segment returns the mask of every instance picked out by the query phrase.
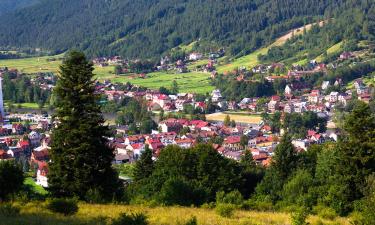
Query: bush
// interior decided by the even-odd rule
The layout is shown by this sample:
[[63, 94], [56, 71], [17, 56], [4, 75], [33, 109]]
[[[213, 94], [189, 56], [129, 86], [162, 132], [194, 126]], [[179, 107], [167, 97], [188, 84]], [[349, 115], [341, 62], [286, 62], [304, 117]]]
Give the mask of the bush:
[[274, 206], [272, 202], [265, 199], [264, 200], [251, 199], [244, 201], [244, 203], [242, 204], [242, 208], [248, 210], [266, 211], [270, 211], [274, 209]]
[[334, 209], [328, 207], [322, 206], [318, 206], [314, 207], [313, 211], [320, 217], [326, 219], [332, 220], [336, 218], [337, 216], [337, 215]]
[[308, 210], [304, 208], [302, 208], [297, 210], [293, 213], [292, 214], [291, 218], [292, 222], [292, 225], [307, 225], [306, 220], [308, 216]]
[[223, 217], [228, 217], [228, 218], [232, 216], [236, 207], [234, 206], [236, 205], [230, 204], [220, 203], [222, 204], [218, 204], [215, 209], [217, 214]]
[[215, 203], [213, 202], [209, 202], [211, 203], [205, 203], [201, 205], [201, 208], [208, 209], [214, 209], [215, 207]]
[[47, 207], [49, 210], [53, 212], [62, 214], [66, 216], [71, 215], [73, 215], [78, 212], [78, 208], [77, 201], [74, 199], [53, 199], [48, 202]]
[[3, 204], [0, 204], [0, 215], [6, 217], [13, 217], [19, 214], [20, 212], [20, 208], [12, 205], [13, 204], [7, 203]]
[[224, 203], [229, 204], [233, 204], [238, 206], [242, 204], [243, 202], [243, 197], [241, 193], [237, 190], [226, 193], [222, 191], [217, 192], [216, 195], [216, 202], [217, 204]]
[[136, 213], [128, 214], [124, 213], [120, 215], [119, 218], [115, 219], [112, 223], [112, 225], [146, 225], [148, 224], [146, 215], [142, 213]]
[[23, 185], [24, 179], [23, 172], [21, 166], [17, 164], [14, 160], [8, 160], [4, 161], [0, 161], [0, 198], [1, 200], [5, 200], [11, 196], [11, 195], [20, 191]]
[[185, 225], [198, 225], [197, 218], [194, 216], [186, 222]]

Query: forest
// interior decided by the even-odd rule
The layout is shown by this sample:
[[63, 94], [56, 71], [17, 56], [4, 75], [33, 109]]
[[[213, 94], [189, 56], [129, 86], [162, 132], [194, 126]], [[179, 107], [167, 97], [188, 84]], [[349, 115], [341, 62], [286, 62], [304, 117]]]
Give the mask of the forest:
[[69, 0], [63, 0], [49, 1], [45, 0], [40, 3], [23, 9], [19, 12], [11, 13], [1, 16], [0, 21], [0, 47], [30, 47], [41, 48], [59, 53], [72, 48], [83, 50], [91, 57], [97, 56], [120, 55], [133, 58], [158, 58], [173, 48], [183, 43], [187, 44], [199, 40], [205, 41], [213, 47], [205, 51], [213, 51], [215, 47], [220, 48], [225, 47], [228, 54], [235, 56], [244, 55], [270, 42], [291, 29], [326, 18], [336, 18], [343, 11], [356, 8], [366, 25], [370, 34], [374, 28], [372, 19], [373, 2], [365, 0], [358, 1], [350, 0], [336, 0], [332, 1], [324, 0], [304, 1], [282, 0], [256, 0], [252, 1], [238, 0], [233, 1], [197, 0], [177, 0], [126, 1], [114, 0], [110, 1], [88, 0], [77, 1]]

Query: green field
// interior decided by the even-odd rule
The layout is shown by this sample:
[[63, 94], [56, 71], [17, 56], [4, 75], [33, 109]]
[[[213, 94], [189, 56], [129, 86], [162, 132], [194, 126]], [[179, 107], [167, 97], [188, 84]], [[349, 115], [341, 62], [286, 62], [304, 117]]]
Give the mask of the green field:
[[[59, 66], [61, 65], [63, 54], [54, 56], [32, 57], [30, 58], [0, 60], [0, 67], [7, 67], [11, 69], [17, 69], [21, 72], [26, 73], [51, 72], [56, 73], [59, 71]], [[95, 66], [94, 74], [98, 77], [104, 77], [113, 74], [114, 70], [114, 66], [103, 67], [99, 67]], [[55, 61], [51, 61], [52, 58]]]
[[169, 88], [172, 84], [175, 79], [179, 87], [179, 92], [194, 93], [200, 93], [204, 94], [207, 92], [211, 92], [214, 88], [210, 83], [210, 74], [201, 72], [176, 73], [172, 72], [154, 72], [147, 74], [147, 78], [135, 78], [131, 75], [123, 75], [117, 76], [113, 74], [105, 76], [101, 76], [98, 78], [99, 80], [108, 79], [114, 82], [118, 82], [122, 83], [129, 82], [135, 85], [143, 86], [152, 89], [157, 89], [162, 86]]
[[[340, 51], [341, 51], [343, 43], [342, 41], [334, 45], [328, 49], [327, 50], [327, 55], [330, 55], [335, 54]], [[322, 62], [324, 60], [324, 56], [323, 55], [321, 55], [319, 56], [315, 59], [317, 62]]]
[[[156, 72], [148, 74], [146, 79], [138, 78], [133, 78], [129, 75], [116, 76], [114, 73], [114, 66], [100, 67], [95, 66], [94, 75], [99, 80], [110, 80], [114, 82], [122, 82], [120, 83], [130, 82], [135, 85], [138, 85], [153, 89], [157, 89], [162, 86], [170, 87], [173, 81], [176, 80], [179, 86], [180, 92], [201, 93], [211, 92], [214, 88], [210, 83], [209, 79], [210, 75], [209, 73], [197, 72], [192, 72], [180, 74], [172, 72]], [[49, 72], [57, 73], [59, 69], [59, 65], [61, 64], [61, 60], [56, 60], [63, 55], [53, 56], [28, 58], [8, 60], [0, 60], [0, 67], [15, 68], [22, 72], [26, 73]], [[197, 66], [201, 66], [207, 64], [208, 60], [202, 60], [189, 64], [188, 68], [194, 71]], [[24, 105], [25, 107], [34, 108], [38, 108], [37, 105]], [[46, 59], [50, 59], [55, 57], [56, 61], [49, 61]]]

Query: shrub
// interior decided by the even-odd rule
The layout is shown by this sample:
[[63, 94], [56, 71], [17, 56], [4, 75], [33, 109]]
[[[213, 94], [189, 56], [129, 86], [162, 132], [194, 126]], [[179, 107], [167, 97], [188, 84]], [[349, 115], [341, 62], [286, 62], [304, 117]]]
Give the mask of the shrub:
[[13, 217], [19, 214], [20, 210], [20, 208], [12, 205], [13, 204], [7, 203], [3, 203], [5, 204], [0, 204], [0, 215], [2, 216], [9, 217]]
[[237, 190], [235, 190], [228, 193], [226, 193], [222, 191], [217, 192], [216, 195], [216, 202], [217, 204], [224, 203], [238, 205], [238, 206], [242, 204], [243, 202], [243, 197], [241, 193]]
[[148, 224], [146, 215], [142, 213], [135, 213], [129, 214], [123, 213], [117, 219], [113, 220], [112, 225], [146, 225]]
[[186, 225], [198, 225], [197, 218], [194, 216], [188, 220], [185, 224]]
[[318, 206], [314, 207], [313, 211], [320, 217], [326, 219], [332, 220], [336, 218], [337, 216], [337, 215], [334, 209], [328, 207], [322, 206]]
[[209, 202], [211, 203], [205, 203], [201, 205], [201, 208], [208, 209], [214, 209], [215, 207], [215, 203], [213, 202]]
[[10, 197], [10, 195], [16, 193], [21, 190], [24, 180], [23, 172], [21, 166], [17, 164], [14, 160], [8, 160], [6, 161], [0, 161], [0, 200], [4, 200]]
[[215, 209], [217, 214], [223, 217], [228, 217], [228, 218], [232, 216], [236, 207], [232, 204], [221, 203], [217, 205]]
[[307, 209], [303, 208], [301, 208], [292, 213], [291, 219], [292, 221], [292, 225], [307, 225], [306, 220], [308, 216], [308, 212]]
[[248, 210], [266, 211], [270, 211], [274, 209], [274, 206], [272, 202], [265, 199], [265, 200], [250, 199], [243, 202], [245, 203], [242, 204], [242, 208]]
[[78, 212], [78, 208], [77, 201], [74, 199], [53, 199], [48, 202], [47, 207], [49, 210], [53, 212], [62, 214], [66, 216], [71, 215], [73, 215]]

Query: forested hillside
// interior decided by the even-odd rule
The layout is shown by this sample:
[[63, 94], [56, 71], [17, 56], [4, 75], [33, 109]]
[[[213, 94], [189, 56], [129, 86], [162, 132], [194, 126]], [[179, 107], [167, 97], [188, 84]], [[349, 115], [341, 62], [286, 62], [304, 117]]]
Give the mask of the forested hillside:
[[244, 55], [269, 42], [292, 28], [299, 27], [304, 24], [317, 21], [318, 19], [335, 17], [344, 10], [356, 8], [367, 21], [367, 10], [371, 8], [372, 1], [363, 0], [359, 1], [349, 0], [316, 0], [312, 1], [304, 0], [299, 1], [289, 0], [235, 0], [231, 1], [213, 0], [141, 0], [137, 1], [125, 0], [112, 0], [108, 1], [94, 0], [58, 0], [50, 1], [44, 0], [40, 4], [26, 8], [19, 12], [0, 17], [0, 47], [38, 47], [59, 52], [65, 51], [70, 48], [77, 48], [83, 50], [91, 56], [119, 54], [125, 56], [146, 58], [157, 57], [176, 46], [201, 39], [209, 42], [214, 46], [226, 48], [228, 55]]
[[38, 2], [38, 0], [0, 0], [0, 15], [5, 13], [9, 12], [25, 7], [30, 6]]

